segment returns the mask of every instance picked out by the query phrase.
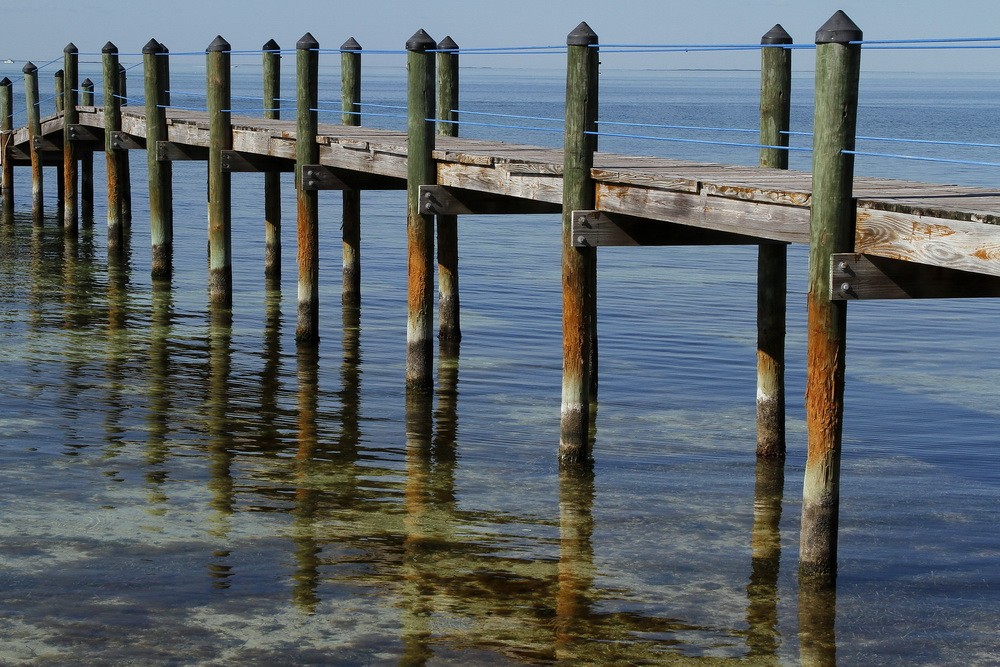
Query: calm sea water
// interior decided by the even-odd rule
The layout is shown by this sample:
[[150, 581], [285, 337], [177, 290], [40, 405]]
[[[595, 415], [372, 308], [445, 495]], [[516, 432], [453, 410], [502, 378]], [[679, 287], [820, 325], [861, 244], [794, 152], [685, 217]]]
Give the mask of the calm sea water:
[[[784, 471], [757, 467], [755, 460], [755, 248], [613, 248], [600, 251], [601, 388], [593, 478], [561, 477], [556, 464], [561, 368], [558, 216], [461, 219], [462, 343], [459, 355], [441, 357], [435, 397], [409, 400], [403, 390], [405, 334], [405, 201], [401, 192], [364, 193], [363, 304], [359, 314], [340, 308], [339, 195], [321, 194], [321, 343], [315, 353], [296, 349], [294, 196], [290, 179], [284, 180], [283, 281], [280, 291], [263, 283], [262, 178], [234, 174], [234, 306], [231, 326], [214, 323], [207, 305], [205, 166], [175, 162], [175, 277], [170, 288], [150, 283], [144, 154], [132, 153], [135, 218], [127, 262], [106, 262], [102, 155], [97, 160], [95, 223], [69, 244], [52, 216], [40, 229], [31, 226], [28, 171], [18, 170], [15, 225], [0, 229], [0, 509], [0, 664], [645, 664], [681, 661], [718, 663], [997, 664], [1000, 617], [1000, 469], [997, 447], [1000, 305], [990, 300], [851, 303], [838, 581], [835, 599], [798, 590], [795, 573], [804, 453], [805, 248], [790, 249], [788, 345], [788, 460]], [[864, 79], [860, 125], [864, 135], [998, 142], [995, 109], [1000, 83], [985, 76], [869, 75]], [[608, 66], [602, 81], [602, 119], [752, 129], [757, 115], [757, 74], [740, 72], [625, 71]], [[463, 71], [463, 109], [547, 117], [561, 116], [561, 72], [470, 68]], [[993, 187], [1000, 169], [861, 159], [860, 173]], [[753, 164], [754, 149], [608, 138], [605, 150]], [[398, 67], [366, 69], [365, 100], [396, 106], [406, 97]], [[174, 67], [174, 103], [201, 105], [202, 73], [181, 63]], [[559, 134], [468, 127], [463, 134], [556, 146]], [[797, 75], [793, 129], [810, 129], [811, 79]], [[246, 58], [235, 71], [241, 91], [254, 96], [260, 68]], [[665, 131], [663, 135], [756, 142], [756, 136]], [[953, 148], [937, 155], [999, 162], [995, 154]], [[336, 101], [336, 70], [329, 70], [322, 95]], [[399, 119], [372, 116], [365, 123], [399, 128]], [[48, 175], [47, 205], [54, 211], [54, 178]], [[92, 63], [80, 72], [100, 82]]]

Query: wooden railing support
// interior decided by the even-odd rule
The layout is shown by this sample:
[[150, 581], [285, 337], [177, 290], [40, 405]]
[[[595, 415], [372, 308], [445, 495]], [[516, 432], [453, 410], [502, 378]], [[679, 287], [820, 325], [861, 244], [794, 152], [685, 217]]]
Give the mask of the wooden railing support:
[[27, 62], [22, 69], [24, 77], [26, 113], [26, 124], [28, 131], [29, 146], [32, 174], [32, 215], [33, 223], [38, 225], [43, 222], [44, 214], [42, 158], [36, 139], [41, 137], [41, 130], [39, 100], [38, 69], [32, 62]]
[[14, 196], [12, 151], [13, 145], [13, 97], [12, 82], [7, 76], [0, 80], [0, 200], [2, 223], [7, 225], [13, 221], [13, 200]]
[[422, 213], [418, 186], [437, 183], [432, 153], [435, 145], [433, 120], [435, 113], [435, 42], [424, 30], [419, 30], [406, 43], [408, 66], [408, 89], [407, 228], [408, 250], [408, 302], [406, 376], [406, 385], [408, 389], [430, 390], [433, 385], [433, 357], [434, 215]]
[[[264, 186], [265, 278], [271, 287], [280, 287], [281, 267], [281, 197], [280, 172], [268, 171], [264, 173]], [[276, 41], [271, 38], [262, 48], [264, 118], [276, 120], [280, 118], [280, 65], [281, 57], [280, 48]]]
[[[785, 389], [784, 385], [787, 282], [787, 247], [782, 244], [760, 244], [758, 249], [757, 318], [757, 457], [783, 460], [785, 456]], [[760, 144], [766, 147], [760, 150], [760, 166], [782, 169], [788, 169], [788, 151], [781, 148], [789, 145], [791, 77], [791, 50], [780, 46], [792, 43], [792, 38], [779, 24], [761, 38], [761, 67]]]
[[119, 69], [120, 65], [117, 47], [109, 40], [102, 49], [103, 92], [104, 102], [105, 153], [107, 192], [107, 234], [109, 255], [117, 255], [123, 248], [123, 229], [122, 218], [123, 210], [121, 180], [121, 165], [127, 158], [127, 152], [116, 150], [112, 142], [113, 133], [121, 130], [121, 101]]
[[[361, 289], [361, 191], [354, 189], [345, 189], [341, 191], [342, 201], [342, 302], [343, 306], [360, 307]], [[361, 102], [361, 46], [352, 36], [341, 47], [341, 70], [342, 124], [346, 126], [360, 126], [361, 122], [359, 102]]]
[[592, 457], [589, 450], [590, 406], [595, 387], [596, 326], [596, 249], [592, 247], [574, 247], [572, 233], [572, 216], [574, 211], [592, 210], [595, 203], [594, 185], [591, 174], [597, 144], [596, 135], [586, 133], [596, 131], [598, 78], [598, 37], [586, 23], [582, 23], [568, 35], [565, 136], [564, 146], [562, 236], [563, 336], [563, 370], [559, 459], [561, 464], [576, 464], [588, 462]]
[[206, 49], [206, 66], [207, 76], [206, 87], [209, 122], [208, 188], [209, 293], [212, 305], [227, 308], [232, 306], [232, 251], [231, 204], [231, 173], [223, 169], [222, 152], [232, 148], [231, 97], [231, 46], [221, 35], [216, 37]]
[[315, 110], [318, 106], [318, 42], [310, 33], [306, 33], [296, 44], [297, 100], [296, 169], [297, 200], [298, 312], [296, 339], [301, 344], [319, 342], [319, 290], [318, 285], [319, 241], [318, 218], [318, 191], [303, 187], [302, 166], [317, 164], [319, 151], [316, 141], [318, 118]]
[[70, 131], [71, 127], [79, 122], [77, 106], [79, 98], [78, 48], [70, 42], [64, 49], [64, 72], [63, 95], [64, 99], [63, 118], [63, 174], [64, 184], [63, 213], [63, 227], [73, 235], [78, 229], [78, 160], [76, 144], [71, 140]]
[[[80, 178], [80, 213], [84, 224], [93, 224], [94, 202], [93, 161], [93, 148], [85, 147], [78, 150]], [[95, 87], [92, 79], [86, 78], [80, 83], [80, 105], [93, 107], [95, 102]]]
[[[457, 343], [461, 340], [458, 258], [458, 218], [454, 215], [436, 215], [438, 292], [439, 340]], [[449, 35], [437, 45], [437, 116], [437, 132], [438, 136], [458, 137], [459, 126], [453, 121], [458, 121], [459, 93], [459, 57], [457, 44]]]
[[168, 104], [166, 94], [169, 84], [164, 78], [165, 66], [161, 60], [167, 59], [165, 48], [152, 38], [142, 49], [143, 57], [148, 181], [152, 258], [151, 274], [154, 279], [170, 279], [172, 274], [172, 249], [173, 241], [172, 206], [170, 201], [171, 181], [170, 163], [157, 160], [156, 142], [167, 140], [166, 112], [164, 105]]
[[800, 540], [800, 576], [815, 576], [833, 581], [836, 577], [837, 539], [839, 511], [839, 483], [846, 347], [846, 301], [832, 301], [829, 278], [830, 257], [834, 253], [852, 251], [854, 242], [855, 204], [852, 196], [854, 157], [844, 152], [855, 148], [861, 46], [850, 42], [862, 40], [862, 32], [842, 11], [838, 11], [816, 34], [815, 114], [814, 127], [810, 258], [809, 265], [806, 412], [808, 435], [808, 455], [805, 472]]

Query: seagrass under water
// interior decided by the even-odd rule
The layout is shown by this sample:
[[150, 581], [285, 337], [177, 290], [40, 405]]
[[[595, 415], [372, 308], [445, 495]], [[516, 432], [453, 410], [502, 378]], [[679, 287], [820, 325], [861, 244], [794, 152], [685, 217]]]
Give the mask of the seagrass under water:
[[[995, 444], [997, 367], [992, 332], [1000, 311], [992, 300], [851, 304], [838, 592], [835, 601], [798, 591], [794, 577], [805, 441], [801, 401], [804, 367], [804, 254], [793, 249], [789, 283], [789, 459], [783, 477], [754, 463], [754, 249], [608, 249], [600, 254], [601, 390], [593, 478], [560, 477], [556, 464], [561, 339], [558, 217], [505, 218], [460, 220], [463, 342], [457, 356], [440, 359], [436, 395], [409, 401], [403, 390], [405, 306], [405, 202], [399, 192], [364, 194], [361, 312], [340, 309], [339, 197], [321, 197], [321, 343], [315, 355], [295, 348], [294, 205], [285, 179], [284, 280], [279, 293], [263, 284], [262, 178], [234, 175], [234, 308], [230, 324], [207, 311], [203, 164], [175, 164], [175, 278], [170, 290], [151, 283], [141, 154], [134, 154], [135, 218], [127, 263], [108, 266], [101, 217], [71, 245], [50, 218], [40, 230], [22, 215], [0, 233], [1, 504], [1, 662], [378, 663], [658, 662], [673, 659], [778, 662], [837, 657], [846, 663], [986, 663], [995, 658], [1000, 547], [995, 513], [1000, 485]], [[753, 74], [606, 74], [602, 115], [714, 126], [753, 126], [756, 110]], [[982, 133], [971, 112], [993, 103], [996, 84], [976, 77], [939, 84], [915, 77], [873, 82], [861, 111], [865, 134]], [[465, 105], [486, 105], [521, 78], [488, 71], [462, 76]], [[526, 82], [538, 115], [558, 116], [562, 83], [556, 73]], [[982, 172], [911, 173], [908, 167], [872, 165], [882, 175], [989, 183]], [[395, 73], [374, 74], [368, 99], [390, 101], [400, 93]], [[703, 160], [755, 162], [755, 155], [702, 154]], [[26, 178], [19, 174], [18, 209], [26, 209]], [[192, 73], [174, 80], [196, 90], [203, 82]]]

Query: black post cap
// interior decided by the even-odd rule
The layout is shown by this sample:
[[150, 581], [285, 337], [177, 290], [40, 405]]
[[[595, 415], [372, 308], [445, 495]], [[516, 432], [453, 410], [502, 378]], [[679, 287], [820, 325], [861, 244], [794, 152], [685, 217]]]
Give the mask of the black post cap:
[[22, 67], [22, 72], [29, 75], [34, 74], [38, 68], [33, 63], [29, 61]]
[[89, 78], [85, 78], [81, 83], [81, 87], [85, 87], [92, 86], [94, 85], [93, 81]]
[[206, 49], [206, 53], [217, 52], [227, 52], [231, 50], [231, 46], [229, 42], [224, 39], [221, 35], [217, 35], [215, 39], [210, 44]]
[[320, 48], [317, 40], [312, 36], [310, 32], [307, 32], [300, 38], [296, 44], [296, 49], [301, 50], [311, 50]]
[[150, 39], [142, 49], [142, 54], [156, 54], [161, 52], [162, 48], [161, 44], [154, 39]]
[[789, 33], [779, 24], [777, 24], [761, 37], [761, 43], [763, 45], [793, 44], [793, 40]]
[[265, 51], [280, 51], [280, 48], [278, 44], [274, 39], [271, 39], [263, 45], [262, 50]]
[[853, 41], [861, 41], [863, 38], [863, 32], [842, 10], [838, 10], [829, 20], [820, 27], [816, 34], [815, 44], [820, 44], [831, 43], [846, 44]]
[[436, 48], [436, 43], [425, 30], [420, 29], [406, 42], [405, 46], [406, 50], [413, 52], [424, 52]]
[[4, 77], [0, 82], [0, 86], [11, 86], [12, 84], [11, 80], [7, 77]]
[[64, 53], [69, 54], [73, 54], [78, 53], [78, 48], [71, 41], [64, 49]]
[[363, 50], [361, 46], [354, 37], [351, 37], [343, 43], [340, 48], [341, 51], [358, 51]]
[[581, 22], [575, 29], [567, 35], [567, 46], [590, 46], [598, 43], [598, 36], [590, 27], [586, 22]]
[[117, 46], [110, 41], [108, 41], [102, 48], [102, 53], [107, 54], [116, 54], [119, 52]]
[[459, 49], [459, 45], [449, 36], [448, 35], [437, 44], [437, 50], [448, 51], [456, 51]]

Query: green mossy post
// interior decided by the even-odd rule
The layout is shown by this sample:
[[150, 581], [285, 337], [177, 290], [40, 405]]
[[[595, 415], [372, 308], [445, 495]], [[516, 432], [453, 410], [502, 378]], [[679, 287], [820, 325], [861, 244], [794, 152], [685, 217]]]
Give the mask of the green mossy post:
[[839, 483], [846, 347], [846, 301], [831, 300], [830, 269], [831, 254], [853, 251], [856, 208], [852, 194], [854, 158], [843, 151], [852, 151], [855, 145], [861, 46], [850, 43], [862, 40], [862, 32], [842, 11], [838, 11], [816, 34], [815, 106], [808, 302], [808, 329], [806, 411], [808, 438], [808, 455], [805, 472], [800, 540], [800, 576], [811, 576], [834, 581], [836, 576], [837, 538], [839, 511]]
[[[361, 234], [361, 191], [348, 189], [342, 191], [342, 280], [342, 305], [355, 307], [360, 306], [361, 278], [360, 246]], [[346, 126], [360, 126], [361, 121], [359, 104], [361, 100], [361, 46], [354, 38], [350, 38], [341, 47], [341, 70], [342, 124]]]
[[[439, 341], [457, 343], [461, 340], [458, 259], [458, 218], [454, 215], [438, 215], [436, 219], [439, 311]], [[437, 45], [437, 75], [438, 79], [437, 94], [437, 132], [439, 136], [458, 137], [457, 112], [459, 105], [459, 46], [449, 35]]]
[[[280, 287], [281, 265], [281, 203], [280, 172], [269, 171], [264, 174], [265, 279], [274, 287]], [[281, 57], [280, 46], [272, 39], [263, 45], [262, 54], [263, 78], [264, 118], [276, 120], [280, 118], [280, 65]]]
[[[785, 456], [785, 390], [784, 386], [787, 283], [787, 249], [785, 244], [760, 244], [758, 251], [757, 312], [757, 457], [782, 460]], [[761, 64], [760, 145], [769, 147], [760, 149], [760, 166], [778, 169], [788, 169], [788, 151], [779, 147], [787, 147], [789, 142], [791, 78], [791, 50], [781, 46], [794, 43], [791, 37], [780, 25], [776, 25], [761, 38]]]
[[77, 108], [79, 98], [78, 61], [78, 48], [70, 42], [64, 49], [64, 74], [63, 95], [64, 99], [63, 120], [63, 173], [64, 187], [63, 210], [63, 225], [71, 234], [76, 232], [78, 225], [78, 152], [75, 144], [71, 139], [71, 126], [79, 123], [79, 116]]
[[107, 182], [107, 234], [109, 255], [121, 253], [123, 245], [121, 166], [123, 160], [127, 159], [127, 154], [114, 148], [113, 143], [113, 133], [121, 130], [121, 102], [118, 48], [109, 40], [102, 49], [102, 62], [103, 82], [106, 178]]
[[[132, 212], [130, 166], [128, 151], [122, 151], [119, 169], [119, 185], [121, 193], [121, 219], [123, 230], [127, 231], [131, 229]], [[128, 106], [127, 95], [127, 72], [125, 67], [119, 63], [119, 83], [120, 107]]]
[[[80, 212], [85, 224], [92, 224], [93, 220], [94, 204], [93, 170], [93, 149], [86, 148], [78, 151], [80, 166]], [[93, 107], [95, 99], [94, 91], [95, 87], [92, 79], [86, 78], [80, 83], [80, 105]]]
[[408, 102], [407, 219], [408, 259], [408, 306], [406, 372], [406, 385], [408, 389], [430, 390], [433, 386], [434, 215], [421, 213], [418, 186], [436, 183], [435, 167], [432, 153], [434, 149], [435, 82], [435, 41], [423, 30], [419, 30], [406, 43], [408, 63]]
[[152, 38], [142, 49], [143, 56], [148, 179], [152, 256], [152, 275], [154, 279], [170, 279], [172, 272], [172, 226], [168, 163], [157, 160], [157, 141], [167, 141], [166, 109], [165, 111], [167, 82], [163, 80], [163, 64], [159, 61], [166, 58], [162, 45]]
[[22, 69], [24, 77], [26, 113], [26, 122], [29, 138], [29, 146], [32, 174], [32, 218], [34, 224], [42, 224], [44, 217], [43, 181], [41, 153], [35, 143], [35, 138], [41, 136], [41, 130], [39, 100], [38, 71], [36, 66], [31, 62], [27, 62]]
[[302, 169], [304, 165], [318, 164], [318, 146], [316, 142], [318, 121], [316, 109], [318, 105], [318, 43], [310, 33], [306, 33], [296, 44], [297, 94], [297, 119], [296, 154], [298, 269], [298, 314], [296, 338], [299, 343], [318, 343], [319, 337], [318, 240], [318, 190], [303, 188]]
[[563, 334], [563, 371], [559, 458], [561, 465], [588, 463], [592, 458], [589, 445], [590, 405], [596, 382], [595, 360], [596, 352], [595, 320], [596, 310], [596, 248], [574, 248], [572, 234], [572, 211], [594, 209], [595, 195], [591, 172], [597, 144], [596, 135], [586, 133], [596, 131], [599, 57], [597, 46], [598, 37], [586, 23], [582, 23], [568, 35], [565, 136], [564, 145], [562, 236]]
[[206, 49], [206, 83], [207, 107], [209, 119], [208, 190], [209, 288], [211, 304], [228, 309], [232, 304], [231, 174], [223, 169], [222, 152], [232, 148], [231, 99], [231, 46], [222, 36], [217, 36]]
[[13, 99], [12, 82], [7, 76], [0, 80], [0, 205], [2, 205], [2, 223], [7, 224], [12, 222], [14, 190], [13, 185], [13, 164], [11, 154], [13, 135]]

